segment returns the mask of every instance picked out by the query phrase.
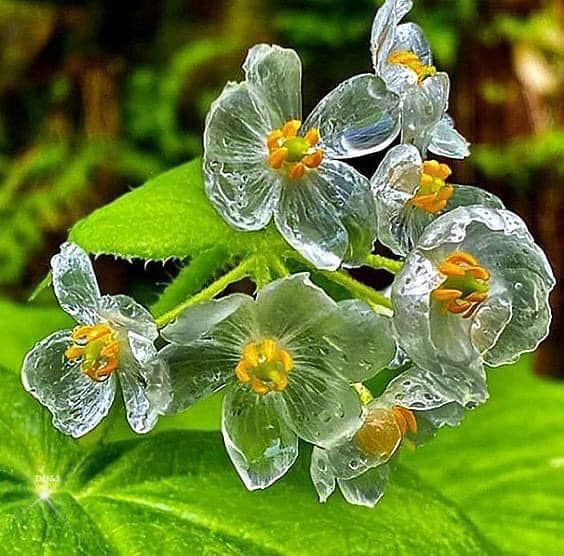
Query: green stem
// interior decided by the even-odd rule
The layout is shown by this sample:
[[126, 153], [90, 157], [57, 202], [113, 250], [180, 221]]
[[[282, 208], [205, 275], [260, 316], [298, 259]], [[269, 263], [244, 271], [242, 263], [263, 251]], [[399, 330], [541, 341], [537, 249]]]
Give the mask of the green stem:
[[365, 265], [375, 269], [381, 270], [385, 270], [393, 274], [395, 274], [400, 271], [404, 263], [401, 261], [395, 260], [379, 255], [368, 255], [364, 261]]
[[255, 264], [255, 257], [251, 256], [243, 261], [237, 266], [217, 280], [212, 283], [207, 287], [163, 315], [156, 320], [157, 327], [161, 328], [178, 317], [181, 312], [187, 308], [193, 305], [204, 301], [208, 301], [220, 293], [228, 286], [233, 283], [242, 279], [250, 274]]
[[276, 255], [272, 255], [270, 259], [272, 268], [280, 278], [288, 276], [290, 273], [288, 269], [280, 257]]
[[394, 309], [390, 298], [366, 285], [358, 281], [348, 274], [342, 271], [321, 271], [320, 274], [321, 274], [330, 280], [343, 286], [356, 297], [362, 299], [372, 305], [376, 305], [385, 307], [389, 309]]

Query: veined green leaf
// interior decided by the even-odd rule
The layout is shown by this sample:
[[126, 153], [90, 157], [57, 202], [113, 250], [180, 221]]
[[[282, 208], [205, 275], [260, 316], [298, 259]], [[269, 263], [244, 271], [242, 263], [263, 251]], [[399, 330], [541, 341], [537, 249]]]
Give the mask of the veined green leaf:
[[222, 246], [233, 256], [272, 250], [279, 253], [290, 249], [273, 227], [257, 232], [247, 232], [237, 231], [226, 223], [213, 207], [205, 195], [200, 160], [197, 159], [160, 175], [98, 210], [76, 224], [71, 231], [69, 239], [92, 253], [112, 255], [127, 258], [139, 258], [147, 260], [165, 260], [169, 258], [185, 259], [211, 247]]
[[529, 358], [524, 357], [517, 365], [489, 371], [490, 401], [467, 416], [460, 428], [441, 431], [439, 438], [413, 454], [408, 454], [402, 461], [429, 481], [469, 517], [486, 537], [507, 553], [529, 555], [558, 555], [564, 552], [564, 382], [542, 379], [533, 375], [529, 367]]
[[177, 431], [154, 434], [136, 440], [88, 446], [61, 435], [51, 428], [48, 416], [33, 399], [24, 393], [15, 374], [0, 369], [0, 398], [0, 477], [0, 546], [9, 547], [10, 554], [97, 554], [101, 555], [168, 554], [306, 555], [318, 553], [329, 555], [390, 553], [399, 554], [471, 554], [491, 552], [492, 548], [461, 513], [409, 471], [400, 469], [377, 511], [349, 506], [337, 496], [326, 505], [319, 504], [307, 475], [306, 458], [283, 481], [266, 491], [251, 493], [245, 490], [227, 458], [218, 432]]

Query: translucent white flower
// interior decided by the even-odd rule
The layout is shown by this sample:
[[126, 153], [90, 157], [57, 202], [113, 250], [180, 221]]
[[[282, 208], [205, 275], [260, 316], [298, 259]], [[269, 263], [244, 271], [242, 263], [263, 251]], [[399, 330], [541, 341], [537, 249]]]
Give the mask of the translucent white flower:
[[23, 386], [52, 413], [54, 426], [66, 434], [79, 437], [93, 429], [108, 413], [115, 397], [116, 385], [119, 379], [129, 425], [138, 433], [148, 432], [156, 423], [158, 415], [163, 413], [171, 398], [170, 384], [165, 366], [159, 358], [154, 343], [158, 335], [157, 328], [151, 314], [131, 298], [123, 295], [109, 296], [101, 295], [89, 256], [75, 244], [65, 243], [51, 261], [54, 290], [61, 306], [79, 324], [73, 329], [56, 332], [35, 345], [25, 358], [22, 370]]
[[319, 268], [335, 269], [343, 262], [358, 265], [371, 248], [376, 232], [375, 213], [368, 180], [340, 159], [356, 157], [383, 149], [394, 139], [399, 129], [399, 98], [387, 90], [382, 80], [371, 74], [358, 75], [342, 83], [325, 97], [302, 124], [301, 105], [301, 61], [293, 50], [262, 44], [250, 49], [244, 65], [245, 79], [242, 83], [229, 83], [212, 106], [207, 117], [204, 135], [204, 175], [207, 195], [220, 213], [232, 226], [244, 230], [258, 230], [267, 226], [273, 216], [276, 226], [288, 243]]
[[163, 335], [170, 343], [160, 353], [169, 365], [174, 394], [170, 411], [182, 411], [198, 400], [223, 387], [228, 386], [223, 405], [222, 430], [227, 451], [244, 483], [250, 490], [265, 488], [282, 476], [295, 461], [298, 451], [298, 437], [320, 446], [329, 446], [344, 434], [357, 429], [362, 417], [362, 408], [356, 393], [350, 384], [374, 375], [393, 358], [395, 350], [389, 318], [377, 314], [361, 301], [349, 300], [337, 303], [309, 281], [307, 274], [299, 274], [276, 281], [259, 291], [256, 300], [246, 295], [237, 294], [189, 308], [177, 320], [163, 330]]
[[503, 208], [503, 203], [495, 195], [476, 187], [451, 184], [448, 179], [451, 174], [449, 166], [434, 160], [423, 160], [417, 148], [412, 145], [401, 144], [388, 151], [371, 180], [378, 216], [378, 240], [398, 255], [405, 256], [412, 250], [426, 227], [439, 216], [459, 206], [478, 205], [494, 208]]
[[426, 156], [427, 150], [439, 155], [452, 158], [463, 158], [469, 155], [469, 144], [455, 128], [452, 119], [447, 115], [450, 81], [447, 74], [436, 70], [433, 64], [431, 48], [421, 28], [413, 23], [400, 24], [401, 19], [412, 9], [412, 0], [386, 0], [374, 18], [371, 39], [371, 49], [375, 74], [383, 79], [389, 89], [397, 93], [402, 98], [402, 143], [412, 143]]
[[311, 461], [310, 473], [321, 502], [325, 502], [338, 485], [345, 499], [352, 504], [373, 507], [381, 499], [390, 474], [390, 465], [401, 444], [420, 445], [434, 434], [437, 429], [445, 425], [454, 426], [458, 425], [463, 416], [464, 410], [436, 381], [433, 375], [413, 366], [393, 380], [380, 397], [366, 401], [363, 423], [355, 432], [328, 449], [314, 448]]
[[408, 256], [392, 287], [394, 310], [393, 322], [399, 344], [415, 364], [435, 374], [462, 405], [482, 403], [487, 397], [483, 364], [497, 366], [516, 361], [521, 353], [534, 350], [547, 335], [551, 318], [548, 295], [555, 283], [551, 268], [543, 251], [535, 244], [524, 223], [518, 216], [506, 210], [473, 206], [458, 208], [438, 218], [427, 227], [416, 247]]

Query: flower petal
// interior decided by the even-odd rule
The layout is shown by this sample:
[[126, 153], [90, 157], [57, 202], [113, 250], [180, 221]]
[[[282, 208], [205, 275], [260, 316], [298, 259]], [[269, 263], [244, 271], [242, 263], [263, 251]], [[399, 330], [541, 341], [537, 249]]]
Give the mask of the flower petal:
[[433, 372], [416, 367], [411, 367], [392, 380], [386, 389], [382, 397], [382, 403], [386, 403], [390, 406], [398, 405], [417, 412], [427, 412], [439, 408], [457, 400], [449, 391], [444, 389], [441, 384], [437, 379]]
[[332, 160], [324, 160], [317, 170], [311, 172], [298, 182], [289, 184], [282, 192], [279, 210], [275, 214], [275, 222], [280, 232], [289, 244], [318, 268], [332, 270], [338, 268], [343, 260], [352, 264], [357, 264], [370, 252], [376, 233], [376, 219], [374, 205], [368, 180], [347, 164]]
[[114, 376], [102, 383], [93, 381], [82, 372], [78, 363], [68, 361], [65, 357], [65, 352], [71, 343], [71, 330], [57, 332], [40, 342], [25, 356], [22, 372], [22, 381], [25, 389], [29, 392], [52, 413], [54, 426], [64, 433], [77, 438], [94, 429], [109, 412], [115, 396], [115, 381]]
[[420, 62], [426, 65], [432, 65], [433, 61], [431, 48], [421, 27], [414, 23], [411, 22], [398, 25], [394, 42], [392, 48], [394, 50], [408, 51], [416, 54]]
[[395, 353], [395, 342], [392, 335], [390, 318], [376, 313], [362, 301], [348, 300], [336, 303], [320, 288], [312, 284], [307, 273], [301, 273], [274, 282], [259, 291], [257, 299], [257, 316], [260, 335], [275, 338], [289, 351], [296, 365], [304, 364], [333, 375], [341, 375], [353, 383], [372, 376], [392, 359]]
[[224, 400], [222, 416], [222, 432], [226, 448], [235, 467], [248, 490], [265, 489], [285, 474], [295, 461], [298, 454], [298, 440], [296, 435], [291, 431], [283, 420], [279, 394], [257, 395], [245, 385], [236, 385], [228, 391]]
[[390, 475], [390, 464], [384, 464], [377, 467], [369, 469], [357, 477], [350, 479], [338, 479], [339, 486], [344, 497], [349, 503], [360, 506], [373, 507], [379, 502], [382, 497]]
[[311, 342], [321, 346], [322, 354], [319, 358], [319, 349], [313, 352], [310, 362], [335, 374], [339, 374], [351, 382], [361, 382], [370, 378], [389, 364], [395, 356], [396, 350], [396, 343], [393, 337], [391, 319], [386, 316], [378, 314], [362, 301], [358, 300], [345, 300], [338, 303], [338, 309], [319, 322], [315, 328], [319, 339], [312, 338]]
[[131, 358], [121, 359], [118, 373], [128, 422], [134, 431], [141, 434], [149, 432], [156, 424], [159, 416], [165, 412], [172, 396], [164, 365], [159, 359], [155, 359], [153, 363], [143, 367]]
[[412, 0], [386, 0], [377, 12], [373, 22], [371, 34], [371, 50], [374, 68], [377, 74], [380, 75], [382, 68], [387, 62], [397, 31], [397, 25], [401, 20], [411, 9], [413, 4]]
[[315, 368], [303, 366], [296, 366], [289, 376], [289, 383], [283, 393], [283, 397], [290, 426], [300, 438], [319, 446], [327, 447], [356, 430], [362, 422], [362, 409], [358, 395], [346, 381], [339, 377], [321, 373]]
[[117, 295], [113, 296], [104, 296], [100, 298], [97, 311], [99, 319], [110, 322], [114, 328], [133, 332], [148, 339], [153, 342], [158, 336], [158, 331], [154, 319], [149, 311], [138, 303], [131, 297], [124, 295]]
[[324, 504], [334, 491], [336, 486], [336, 480], [329, 463], [325, 450], [315, 447], [314, 446], [312, 453], [310, 467], [310, 474], [311, 478], [319, 497], [319, 501]]
[[204, 153], [203, 168], [206, 193], [218, 211], [231, 225], [248, 230], [256, 230], [265, 226], [270, 219], [273, 207], [276, 203], [279, 193], [279, 184], [276, 174], [270, 170], [267, 164], [268, 150], [266, 140], [269, 133], [279, 125], [273, 121], [270, 108], [259, 92], [246, 82], [239, 84], [228, 84], [218, 99], [213, 103], [206, 119], [206, 127], [204, 133]]
[[99, 289], [91, 261], [86, 252], [77, 245], [72, 243], [64, 243], [60, 248], [59, 253], [51, 258], [54, 290], [61, 307], [77, 321], [86, 324], [92, 324], [96, 322], [96, 308], [100, 294]]
[[274, 209], [277, 205], [279, 200], [281, 184], [280, 176], [269, 168], [264, 159], [260, 159], [256, 162], [238, 161], [234, 162], [222, 162], [205, 157], [203, 169], [206, 181], [207, 194], [218, 210], [228, 223], [237, 228], [250, 231], [263, 229], [269, 222]]
[[[431, 292], [441, 285], [444, 278], [429, 260], [417, 249], [409, 255], [403, 268], [396, 276], [392, 289], [392, 300], [394, 304], [393, 322], [398, 343], [416, 365], [434, 374], [442, 386], [454, 399], [464, 406], [482, 403], [487, 399], [485, 376], [480, 355], [469, 340], [471, 322], [451, 313], [443, 314], [437, 303], [431, 301]], [[434, 221], [433, 226], [441, 220]]]
[[[205, 161], [209, 164], [213, 162], [224, 163], [256, 163], [266, 160], [268, 153], [266, 138], [268, 134], [278, 126], [272, 119], [269, 107], [260, 92], [247, 83], [228, 83], [217, 100], [213, 103], [207, 116], [204, 134], [204, 141]], [[209, 176], [205, 174], [207, 192], [213, 186], [208, 183]]]
[[448, 75], [441, 72], [427, 78], [420, 84], [411, 86], [404, 96], [402, 112], [402, 143], [414, 144], [425, 158], [427, 150], [432, 138], [432, 133], [447, 109], [450, 85]]
[[481, 188], [477, 187], [461, 185], [453, 185], [454, 189], [453, 196], [449, 199], [446, 211], [452, 210], [460, 206], [480, 205], [484, 207], [500, 209], [504, 208], [503, 202], [495, 195]]
[[[548, 334], [551, 317], [549, 294], [555, 283], [550, 265], [541, 249], [531, 240], [524, 223], [520, 221], [521, 228], [507, 234], [491, 234], [480, 239], [479, 252], [480, 261], [492, 274], [491, 283], [499, 283], [500, 292], [492, 291], [490, 296], [499, 298], [497, 305], [497, 326], [493, 329], [500, 333], [495, 343], [483, 356], [488, 365], [497, 366], [516, 361], [522, 353], [533, 351]], [[484, 312], [476, 315], [475, 321], [485, 326]], [[511, 301], [511, 311], [507, 308], [502, 299]], [[467, 241], [477, 241], [468, 237]], [[488, 315], [490, 322], [493, 315]], [[494, 327], [493, 321], [490, 326]]]
[[198, 400], [218, 390], [235, 377], [235, 369], [240, 359], [245, 345], [251, 340], [259, 336], [255, 304], [250, 296], [232, 295], [220, 300], [191, 307], [184, 311], [178, 320], [165, 328], [164, 337], [170, 341], [176, 342], [165, 347], [159, 353], [167, 365], [169, 370], [174, 395], [168, 412], [176, 412], [184, 410]]
[[397, 136], [400, 126], [400, 101], [398, 96], [388, 90], [381, 79], [371, 74], [362, 74], [349, 79], [339, 85], [319, 102], [304, 124], [303, 129], [317, 128], [321, 138], [321, 146], [329, 158], [353, 158], [379, 151], [387, 147]]
[[[416, 54], [421, 62], [426, 65], [432, 65], [432, 55], [430, 46], [421, 28], [417, 25], [413, 23], [406, 23], [397, 26], [388, 56], [395, 52], [400, 51], [412, 52]], [[387, 58], [382, 64], [380, 70], [380, 75], [385, 82], [388, 88], [403, 97], [408, 92], [410, 87], [417, 85], [418, 79], [416, 72], [400, 64], [393, 64], [387, 63]]]
[[431, 132], [431, 139], [428, 147], [429, 151], [441, 156], [457, 159], [462, 159], [470, 156], [470, 144], [454, 127], [454, 123], [452, 119], [448, 114], [444, 114], [440, 121], [434, 127]]
[[[162, 337], [167, 341], [178, 344], [186, 344], [199, 339], [210, 332], [218, 325], [230, 317], [239, 310], [246, 311], [249, 318], [254, 304], [253, 298], [244, 294], [232, 294], [220, 299], [194, 305], [188, 308], [181, 313], [176, 320], [166, 326], [161, 332]], [[250, 318], [249, 322], [253, 322], [255, 318]]]
[[168, 367], [173, 397], [166, 411], [168, 413], [176, 413], [184, 411], [190, 407], [197, 401], [208, 396], [224, 387], [231, 380], [235, 378], [235, 368], [239, 360], [240, 352], [236, 352], [212, 341], [208, 343], [201, 341], [186, 346], [171, 344], [160, 350], [159, 355]]
[[386, 154], [372, 178], [371, 184], [378, 216], [378, 240], [397, 254], [404, 255], [411, 250], [413, 240], [409, 232], [410, 226], [406, 230], [405, 214], [406, 204], [413, 198], [420, 184], [422, 161], [420, 153], [415, 146], [402, 144], [392, 148]]
[[302, 71], [301, 60], [294, 50], [281, 47], [277, 45], [259, 44], [250, 49], [243, 66], [247, 81], [257, 88], [275, 115], [274, 121], [278, 122], [280, 128], [287, 121], [293, 119], [301, 120], [301, 77]]
[[365, 408], [362, 425], [353, 435], [342, 437], [340, 441], [326, 451], [327, 458], [336, 477], [347, 479], [359, 476], [368, 469], [381, 465], [389, 461], [400, 447], [403, 437], [388, 401], [377, 397], [369, 403]]
[[295, 345], [303, 341], [310, 343], [312, 331], [317, 327], [317, 323], [326, 315], [336, 310], [337, 304], [320, 288], [311, 282], [308, 273], [299, 273], [275, 281], [260, 290], [257, 295], [256, 307], [257, 315], [257, 328], [262, 336], [267, 337], [272, 336], [285, 346]]

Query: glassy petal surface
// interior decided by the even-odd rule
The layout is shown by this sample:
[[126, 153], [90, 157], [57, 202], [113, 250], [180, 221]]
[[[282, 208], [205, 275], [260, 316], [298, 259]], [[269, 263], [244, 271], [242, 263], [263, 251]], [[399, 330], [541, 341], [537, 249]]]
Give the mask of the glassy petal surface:
[[232, 226], [249, 231], [263, 229], [269, 222], [280, 197], [281, 179], [279, 174], [268, 166], [265, 157], [255, 162], [240, 161], [232, 162], [222, 162], [205, 157], [203, 168], [208, 194], [219, 212]]
[[396, 138], [400, 128], [400, 101], [397, 95], [389, 91], [381, 79], [371, 74], [364, 74], [353, 77], [342, 83], [322, 99], [304, 123], [304, 129], [318, 128], [321, 139], [320, 145], [329, 158], [353, 158], [379, 151], [387, 147]]
[[470, 144], [454, 127], [454, 123], [451, 117], [446, 113], [440, 121], [436, 124], [431, 133], [431, 140], [428, 147], [431, 152], [440, 156], [457, 159], [462, 159], [470, 156]]
[[353, 264], [370, 252], [376, 233], [376, 219], [373, 200], [368, 180], [350, 166], [342, 162], [331, 160], [324, 160], [318, 169], [308, 174], [298, 182], [290, 184], [282, 192], [279, 209], [275, 216], [276, 225], [286, 241], [302, 255], [320, 269], [335, 270], [344, 261]]
[[316, 369], [299, 366], [295, 368], [289, 376], [289, 383], [283, 394], [289, 424], [299, 437], [318, 446], [327, 447], [358, 428], [362, 421], [362, 410], [358, 395], [346, 381], [339, 377], [321, 373]]
[[258, 89], [270, 108], [273, 112], [273, 122], [278, 123], [276, 127], [280, 127], [287, 121], [291, 119], [301, 120], [301, 78], [302, 70], [300, 58], [295, 51], [275, 45], [260, 44], [252, 47], [249, 51], [243, 67], [248, 82]]
[[54, 426], [64, 433], [77, 438], [94, 429], [109, 412], [115, 396], [115, 381], [114, 376], [104, 382], [94, 382], [82, 372], [78, 363], [69, 361], [65, 358], [65, 352], [71, 344], [71, 330], [56, 332], [37, 344], [26, 356], [22, 371], [22, 381], [25, 389], [29, 392], [52, 413]]
[[329, 463], [325, 450], [315, 447], [314, 446], [312, 453], [310, 467], [310, 475], [318, 495], [320, 502], [324, 503], [334, 491], [336, 486], [336, 480]]
[[359, 476], [351, 479], [338, 479], [338, 483], [342, 493], [347, 502], [355, 505], [364, 506], [372, 508], [379, 502], [383, 495], [390, 473], [390, 464], [384, 464], [368, 470]]
[[259, 396], [245, 385], [235, 385], [227, 392], [224, 402], [222, 416], [222, 431], [226, 448], [235, 467], [248, 490], [265, 489], [286, 473], [296, 460], [298, 453], [298, 438], [288, 427], [283, 419], [280, 404], [280, 395], [275, 393]]
[[74, 243], [64, 243], [61, 247], [59, 253], [52, 257], [51, 262], [54, 290], [61, 307], [78, 322], [85, 324], [93, 324], [96, 320], [96, 308], [100, 293], [92, 264], [87, 253]]

